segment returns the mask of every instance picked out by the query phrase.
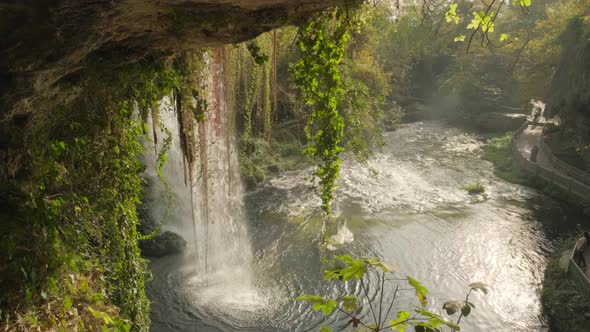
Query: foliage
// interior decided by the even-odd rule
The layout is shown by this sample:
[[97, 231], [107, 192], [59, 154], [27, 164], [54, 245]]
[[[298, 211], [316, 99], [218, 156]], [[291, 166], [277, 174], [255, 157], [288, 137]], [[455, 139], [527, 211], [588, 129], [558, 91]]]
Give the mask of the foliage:
[[462, 187], [462, 189], [466, 190], [468, 193], [472, 195], [481, 194], [485, 192], [485, 187], [480, 183], [474, 183], [472, 184], [468, 184]]
[[492, 162], [494, 165], [494, 173], [499, 177], [512, 183], [525, 184], [529, 182], [527, 173], [521, 170], [514, 162], [512, 156], [512, 133], [509, 132], [504, 134], [492, 136], [482, 148], [483, 152], [482, 155], [482, 159]]
[[[480, 115], [491, 112], [500, 113], [527, 112], [529, 99], [543, 99], [551, 85], [549, 83], [557, 67], [560, 52], [557, 40], [571, 17], [579, 17], [588, 6], [588, 0], [567, 0], [559, 2], [533, 1], [529, 3], [518, 2], [511, 6], [509, 1], [471, 2], [459, 0], [451, 3], [429, 2], [432, 6], [408, 4], [397, 10], [385, 5], [377, 8], [379, 18], [374, 19], [369, 23], [377, 28], [378, 33], [367, 38], [375, 38], [377, 42], [372, 42], [373, 52], [386, 70], [393, 71], [392, 98], [411, 113], [415, 111], [414, 120], [429, 117], [448, 119], [458, 124], [479, 127], [488, 118]], [[566, 91], [574, 91], [563, 81], [558, 87]], [[568, 68], [587, 68], [581, 62]], [[417, 102], [427, 107], [414, 107]], [[426, 115], [422, 110], [432, 110]]]
[[[394, 108], [384, 111], [385, 103], [385, 98], [389, 93], [389, 81], [390, 75], [380, 67], [365, 45], [361, 46], [356, 43], [351, 47], [357, 49], [353, 55], [345, 58], [341, 67], [345, 92], [339, 106], [346, 124], [343, 140], [346, 150], [350, 151], [359, 160], [363, 162], [367, 160], [375, 149], [379, 149], [383, 146], [382, 133], [381, 129], [387, 114], [389, 122], [387, 128], [394, 128], [399, 122], [400, 117]], [[355, 34], [355, 41], [360, 38]]]
[[[6, 198], [2, 219], [7, 221], [0, 247], [6, 254], [0, 263], [6, 274], [2, 284], [0, 304], [5, 328], [20, 330], [81, 330], [146, 331], [149, 326], [149, 301], [145, 295], [144, 284], [149, 275], [145, 260], [141, 258], [137, 241], [145, 237], [136, 230], [138, 224], [137, 207], [141, 202], [143, 184], [140, 174], [144, 169], [138, 160], [143, 148], [138, 139], [148, 130], [142, 120], [155, 111], [161, 98], [181, 88], [186, 68], [175, 67], [175, 58], [129, 64], [112, 71], [105, 71], [99, 62], [90, 64], [86, 71], [77, 96], [71, 103], [47, 110], [52, 116], [35, 122], [26, 148], [30, 151], [30, 185], [22, 187], [13, 186], [0, 194]], [[160, 170], [165, 160], [165, 153], [157, 160]]]
[[[278, 171], [288, 169], [303, 161], [300, 153], [302, 142], [294, 137], [291, 131], [280, 127], [282, 123], [275, 124], [274, 119], [278, 110], [273, 101], [273, 87], [278, 83], [272, 78], [277, 59], [273, 58], [261, 64], [257, 64], [255, 60], [251, 55], [247, 44], [239, 44], [226, 48], [227, 56], [225, 69], [228, 73], [226, 80], [226, 91], [230, 92], [228, 98], [228, 107], [236, 110], [238, 117], [238, 129], [241, 133], [240, 146], [240, 167], [241, 175], [248, 188], [252, 190], [266, 179], [268, 175]], [[272, 43], [275, 32], [260, 35], [253, 43], [257, 45], [258, 51], [267, 54], [280, 51], [279, 47], [275, 48]], [[276, 57], [282, 61], [286, 54]], [[282, 34], [280, 30], [277, 35]]]
[[169, 215], [174, 202], [174, 195], [170, 186], [168, 182], [165, 178], [163, 174], [163, 168], [167, 160], [167, 152], [169, 151], [172, 141], [172, 133], [167, 127], [161, 126], [164, 131], [167, 135], [165, 139], [162, 147], [158, 153], [156, 164], [156, 172], [158, 177], [162, 182], [165, 188], [168, 195], [168, 201], [166, 207], [165, 215], [164, 219], [166, 219]]
[[[467, 44], [466, 49], [468, 50], [475, 36], [479, 33], [481, 40], [481, 46], [488, 47], [488, 46], [497, 47], [492, 40], [497, 38], [492, 34], [495, 30], [496, 22], [501, 11], [509, 11], [508, 15], [505, 12], [503, 16], [510, 15], [511, 9], [504, 6], [505, 0], [498, 2], [494, 0], [489, 3], [474, 4], [468, 8], [462, 8], [459, 12], [457, 9], [459, 3], [451, 3], [444, 16], [447, 23], [459, 24], [463, 20], [470, 22], [464, 28], [467, 30], [473, 30], [467, 40]], [[531, 0], [516, 0], [512, 1], [512, 6], [521, 8], [523, 15], [527, 13], [526, 8], [531, 7]], [[501, 33], [499, 39], [500, 42], [508, 40], [510, 36], [506, 33]], [[466, 40], [465, 34], [454, 38], [455, 42], [460, 41], [462, 42]], [[463, 17], [469, 10], [472, 17]], [[507, 45], [507, 43], [499, 46]], [[519, 40], [516, 38], [514, 41]]]
[[269, 60], [269, 59], [268, 55], [261, 53], [261, 48], [255, 43], [257, 42], [251, 42], [247, 44], [247, 48], [250, 53], [256, 64], [261, 65], [266, 64]]
[[[313, 110], [303, 97], [304, 91], [296, 86], [296, 76], [290, 68], [303, 57], [297, 41], [300, 35], [292, 26], [261, 35], [253, 42], [260, 53], [269, 54], [269, 61], [261, 65], [256, 64], [245, 44], [236, 45], [229, 49], [229, 64], [227, 69], [231, 76], [226, 89], [234, 92], [230, 97], [240, 115], [238, 123], [242, 130], [241, 151], [242, 173], [251, 188], [274, 169], [285, 169], [297, 164], [308, 165], [308, 159], [299, 155], [300, 146], [312, 145], [304, 130]], [[400, 123], [401, 115], [399, 106], [387, 102], [386, 98], [390, 90], [390, 75], [372, 55], [373, 42], [367, 38], [375, 33], [371, 24], [373, 12], [368, 5], [358, 8], [345, 7], [350, 15], [357, 17], [354, 29], [350, 29], [351, 38], [337, 67], [341, 74], [342, 96], [337, 102], [336, 109], [346, 124], [339, 146], [350, 152], [361, 161], [366, 161], [374, 149], [382, 147], [382, 128], [393, 129]], [[334, 12], [326, 12], [326, 28], [330, 34], [335, 27]], [[262, 138], [273, 148], [266, 149], [259, 145]], [[270, 153], [262, 157], [261, 151]]]
[[244, 115], [238, 121], [242, 133], [241, 142], [241, 157], [246, 159], [248, 152], [252, 147], [248, 145], [258, 138], [263, 139], [270, 143], [272, 138], [273, 118], [273, 108], [271, 86], [271, 75], [276, 61], [270, 61], [268, 55], [260, 55], [272, 52], [272, 36], [269, 32], [246, 44], [240, 44], [227, 48], [226, 72], [229, 72], [225, 88], [229, 91], [230, 108], [235, 108], [238, 113]]
[[585, 295], [579, 291], [579, 287], [568, 275], [567, 271], [560, 267], [560, 260], [563, 255], [569, 255], [577, 237], [573, 237], [562, 241], [549, 261], [545, 274], [541, 296], [541, 300], [544, 312], [549, 318], [551, 331], [562, 332], [568, 331], [577, 332], [585, 331], [590, 323], [590, 316], [586, 313], [590, 312], [590, 303]]
[[548, 113], [552, 115], [559, 114], [561, 121], [561, 136], [563, 143], [557, 151], [562, 150], [565, 155], [568, 145], [573, 145], [574, 159], [580, 159], [581, 169], [590, 166], [590, 154], [585, 147], [590, 143], [590, 113], [588, 109], [590, 102], [590, 81], [589, 77], [590, 73], [590, 25], [586, 16], [572, 18], [560, 38], [561, 50], [561, 57], [558, 68], [551, 82], [551, 89], [549, 95]]
[[[340, 282], [349, 282], [353, 281], [359, 284], [364, 293], [364, 298], [358, 298], [353, 295], [342, 296], [335, 299], [325, 298], [319, 295], [305, 295], [299, 296], [295, 299], [311, 303], [314, 310], [321, 311], [328, 316], [336, 312], [343, 314], [351, 320], [346, 324], [358, 329], [358, 331], [379, 331], [390, 329], [402, 332], [409, 326], [413, 326], [416, 331], [442, 331], [443, 326], [449, 328], [453, 331], [460, 331], [460, 319], [469, 315], [474, 306], [468, 299], [473, 290], [480, 291], [487, 295], [487, 286], [480, 282], [472, 283], [464, 301], [448, 301], [442, 306], [449, 316], [460, 312], [456, 323], [446, 319], [441, 315], [426, 309], [429, 290], [416, 280], [408, 276], [404, 279], [387, 279], [386, 274], [393, 273], [392, 269], [377, 259], [371, 258], [353, 258], [346, 254], [334, 257], [340, 264], [332, 269], [326, 270], [324, 280], [329, 281], [334, 279]], [[402, 290], [400, 283], [396, 283], [387, 311], [383, 305], [385, 280], [395, 280], [406, 281], [415, 293], [420, 305], [411, 310], [403, 310], [390, 317], [391, 311], [396, 299], [397, 294]], [[374, 274], [378, 276], [378, 281], [381, 286], [378, 296], [372, 300], [368, 295], [365, 282], [369, 274]], [[364, 317], [358, 315], [360, 307], [366, 303], [369, 307], [371, 314]], [[329, 327], [321, 326], [319, 331], [332, 331]]]
[[301, 89], [302, 95], [306, 104], [312, 107], [312, 113], [305, 129], [309, 145], [303, 152], [322, 163], [316, 169], [315, 174], [319, 179], [322, 208], [326, 213], [330, 215], [330, 206], [340, 169], [340, 162], [339, 155], [344, 150], [340, 144], [344, 133], [344, 121], [337, 108], [338, 103], [344, 92], [339, 64], [343, 57], [346, 43], [350, 37], [349, 32], [355, 20], [342, 7], [332, 11], [324, 12], [311, 18], [300, 28], [299, 37], [297, 42], [301, 53], [300, 59], [291, 65], [291, 70], [297, 83]]
[[4, 330], [11, 331], [21, 331], [57, 329], [61, 331], [74, 331], [97, 330], [120, 332], [126, 332], [131, 329], [131, 321], [120, 317], [119, 310], [108, 302], [103, 291], [105, 284], [105, 278], [101, 271], [88, 268], [91, 264], [77, 256], [70, 256], [66, 259], [68, 268], [67, 275], [65, 269], [54, 275], [60, 278], [50, 277], [46, 287], [42, 290], [40, 295], [44, 302], [42, 306], [35, 308], [23, 313], [16, 313], [14, 317], [7, 316], [9, 323], [4, 326]]

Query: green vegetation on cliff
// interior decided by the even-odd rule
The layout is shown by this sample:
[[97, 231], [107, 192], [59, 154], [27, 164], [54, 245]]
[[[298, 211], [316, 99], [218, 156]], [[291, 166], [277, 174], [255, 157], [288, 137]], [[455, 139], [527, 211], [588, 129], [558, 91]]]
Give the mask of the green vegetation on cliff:
[[[138, 160], [143, 148], [138, 140], [148, 130], [143, 121], [150, 113], [157, 120], [157, 105], [161, 98], [190, 84], [188, 75], [196, 75], [182, 56], [135, 63], [109, 71], [98, 64], [89, 66], [84, 80], [73, 89], [72, 102], [65, 105], [54, 105], [51, 100], [46, 101], [47, 109], [40, 111], [31, 121], [31, 129], [22, 158], [27, 161], [30, 172], [24, 179], [2, 181], [2, 210], [3, 229], [0, 248], [4, 254], [0, 260], [3, 275], [0, 292], [3, 323], [7, 330], [84, 330], [147, 331], [149, 326], [149, 302], [144, 291], [144, 283], [149, 276], [145, 260], [141, 258], [137, 242], [145, 236], [137, 232], [137, 208], [142, 198], [142, 181], [140, 174], [144, 168]], [[158, 165], [166, 161], [161, 155]]]

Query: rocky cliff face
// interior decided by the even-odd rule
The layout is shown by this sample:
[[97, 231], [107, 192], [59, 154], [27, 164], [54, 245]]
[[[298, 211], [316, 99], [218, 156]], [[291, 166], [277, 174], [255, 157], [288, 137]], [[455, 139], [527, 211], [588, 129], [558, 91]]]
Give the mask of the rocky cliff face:
[[131, 62], [148, 57], [156, 57], [167, 53], [243, 41], [276, 27], [299, 22], [312, 13], [329, 7], [344, 0], [138, 0], [103, 0], [85, 1], [63, 0], [13, 0], [0, 3], [0, 82], [2, 96], [1, 113], [5, 116], [28, 111], [31, 99], [42, 93], [47, 95], [56, 94], [50, 89], [60, 82], [75, 82], [81, 78], [85, 67], [97, 61], [108, 62], [115, 66]]
[[243, 41], [276, 27], [299, 23], [312, 14], [340, 3], [354, 0], [103, 0], [84, 1], [64, 0], [9, 0], [0, 3], [0, 122], [0, 179], [19, 177], [25, 167], [22, 152], [27, 150], [27, 137], [38, 136], [38, 129], [45, 126], [46, 119], [51, 119], [56, 108], [65, 109], [71, 108], [86, 85], [94, 79], [87, 73], [107, 73], [123, 65], [139, 61], [152, 62], [180, 52], [190, 52], [196, 49]]

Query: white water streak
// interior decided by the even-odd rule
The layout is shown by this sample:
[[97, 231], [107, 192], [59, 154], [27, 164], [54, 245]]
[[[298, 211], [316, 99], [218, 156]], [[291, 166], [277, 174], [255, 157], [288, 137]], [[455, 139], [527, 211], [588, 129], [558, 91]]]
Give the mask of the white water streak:
[[[208, 75], [204, 86], [207, 91], [209, 109], [206, 113], [206, 122], [195, 125], [193, 138], [198, 151], [190, 170], [181, 147], [181, 133], [175, 101], [167, 96], [160, 103], [159, 128], [154, 129], [158, 144], [144, 144], [147, 169], [145, 175], [150, 181], [147, 199], [154, 202], [150, 209], [150, 215], [159, 222], [166, 218], [167, 190], [156, 174], [155, 166], [158, 152], [162, 149], [167, 130], [172, 133], [172, 144], [166, 154], [168, 159], [163, 169], [164, 177], [171, 187], [174, 198], [169, 216], [164, 223], [164, 229], [173, 231], [184, 237], [190, 246], [186, 255], [191, 255], [194, 259], [187, 259], [192, 277], [186, 280], [185, 286], [195, 293], [196, 305], [224, 308], [256, 302], [257, 295], [253, 290], [251, 273], [252, 253], [249, 236], [245, 225], [242, 200], [244, 193], [239, 174], [239, 151], [237, 145], [234, 112], [227, 109], [224, 96], [223, 75], [221, 62], [212, 56], [207, 56]], [[154, 142], [154, 132], [148, 136]], [[150, 132], [153, 121], [149, 119]]]

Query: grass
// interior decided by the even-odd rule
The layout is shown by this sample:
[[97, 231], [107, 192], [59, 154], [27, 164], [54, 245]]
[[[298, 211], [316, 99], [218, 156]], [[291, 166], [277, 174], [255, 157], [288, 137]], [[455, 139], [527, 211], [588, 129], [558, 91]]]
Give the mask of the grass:
[[462, 189], [466, 190], [468, 193], [472, 195], [481, 194], [485, 192], [485, 187], [480, 183], [474, 183], [472, 184], [468, 184], [462, 187]]
[[494, 165], [494, 171], [495, 175], [509, 182], [525, 185], [529, 183], [530, 176], [526, 172], [522, 170], [513, 162], [511, 146], [512, 140], [512, 133], [506, 133], [493, 135], [488, 139], [487, 144], [483, 146], [483, 150], [482, 159], [492, 162]]

